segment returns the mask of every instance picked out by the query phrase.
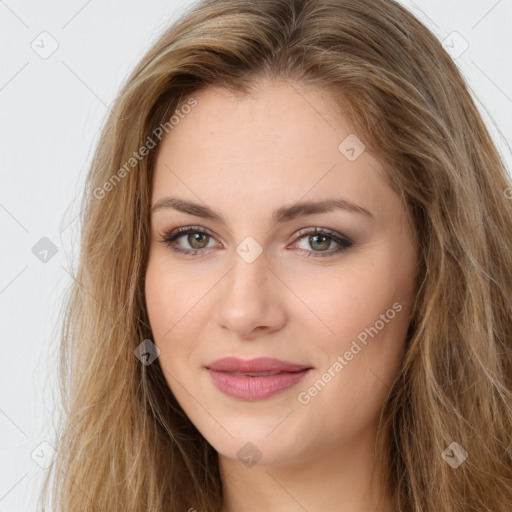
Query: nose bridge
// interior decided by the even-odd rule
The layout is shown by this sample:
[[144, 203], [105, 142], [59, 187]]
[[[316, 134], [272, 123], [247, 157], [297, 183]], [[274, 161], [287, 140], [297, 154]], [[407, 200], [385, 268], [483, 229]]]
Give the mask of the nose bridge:
[[258, 290], [263, 291], [264, 285], [268, 278], [269, 271], [267, 253], [255, 238], [250, 236], [241, 241], [236, 248], [233, 257], [233, 265], [230, 278], [234, 289], [238, 291], [243, 287], [249, 287], [253, 293]]
[[273, 331], [282, 327], [287, 319], [283, 304], [279, 301], [277, 290], [272, 290], [274, 275], [269, 264], [269, 259], [261, 246], [254, 240], [244, 240], [236, 248], [236, 252], [232, 253], [231, 270], [219, 292], [215, 306], [215, 317], [218, 325], [235, 333], [242, 338], [248, 338], [259, 328], [265, 328], [265, 332]]

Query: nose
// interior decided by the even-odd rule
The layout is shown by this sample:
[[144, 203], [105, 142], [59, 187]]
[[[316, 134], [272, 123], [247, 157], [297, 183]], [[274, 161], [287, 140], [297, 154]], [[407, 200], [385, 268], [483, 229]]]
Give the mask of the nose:
[[231, 270], [222, 282], [218, 288], [215, 306], [215, 320], [221, 328], [229, 330], [239, 338], [250, 339], [273, 332], [282, 328], [286, 321], [286, 310], [283, 300], [285, 287], [276, 275], [276, 271], [270, 267], [266, 254], [264, 250], [254, 261], [246, 260], [236, 252], [233, 253]]

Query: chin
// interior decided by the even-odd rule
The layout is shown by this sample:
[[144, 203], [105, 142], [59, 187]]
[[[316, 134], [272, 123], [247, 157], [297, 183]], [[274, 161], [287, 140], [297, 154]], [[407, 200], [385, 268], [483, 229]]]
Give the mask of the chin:
[[245, 436], [239, 438], [225, 439], [213, 446], [220, 455], [237, 461], [249, 468], [255, 465], [262, 466], [282, 466], [294, 462], [299, 458], [298, 447], [296, 442], [286, 441], [282, 439], [273, 440], [265, 439], [255, 439], [250, 436]]
[[239, 461], [250, 468], [255, 464], [269, 466], [285, 465], [299, 460], [305, 446], [305, 434], [299, 432], [288, 420], [282, 421], [287, 415], [282, 415], [278, 418], [272, 417], [255, 419], [255, 418], [235, 418], [230, 422], [222, 422], [223, 427], [199, 429], [202, 434], [219, 454], [227, 458]]

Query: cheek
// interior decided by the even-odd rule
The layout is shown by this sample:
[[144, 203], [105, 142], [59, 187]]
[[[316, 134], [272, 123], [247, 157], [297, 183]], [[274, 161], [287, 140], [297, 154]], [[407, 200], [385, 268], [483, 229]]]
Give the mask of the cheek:
[[158, 265], [149, 261], [145, 279], [145, 296], [148, 315], [153, 335], [156, 339], [155, 343], [161, 340], [167, 330], [173, 326], [173, 299], [171, 279], [164, 273], [162, 273]]
[[[328, 373], [324, 378], [330, 382], [326, 385], [337, 396], [344, 397], [351, 401], [351, 407], [360, 401], [379, 401], [396, 376], [403, 356], [413, 294], [412, 268], [385, 254], [375, 252], [345, 268], [329, 281], [328, 293], [311, 295], [309, 303], [328, 328], [328, 334], [317, 338], [318, 358], [318, 374]], [[323, 398], [317, 401], [327, 406], [331, 393], [323, 393]], [[302, 326], [311, 331], [318, 322]], [[347, 389], [351, 398], [347, 398]], [[322, 382], [317, 388], [322, 388]]]
[[149, 259], [145, 281], [145, 293], [147, 310], [154, 343], [160, 351], [159, 360], [162, 370], [170, 388], [176, 395], [180, 394], [180, 384], [189, 388], [190, 374], [200, 363], [192, 357], [203, 336], [201, 335], [205, 320], [210, 316], [204, 313], [213, 308], [208, 293], [215, 281], [202, 275], [177, 270], [175, 266], [171, 267], [165, 257]]
[[[408, 270], [403, 267], [400, 269], [387, 254], [375, 251], [346, 261], [344, 265], [334, 271], [317, 272], [310, 278], [301, 277], [296, 288], [298, 294], [303, 300], [312, 314], [298, 315], [296, 318], [308, 323], [310, 330], [315, 328], [322, 333], [322, 345], [336, 350], [341, 349], [354, 338], [375, 324], [392, 306], [396, 302], [400, 302], [404, 311], [411, 297], [411, 281]], [[396, 310], [391, 310], [388, 316], [392, 317], [389, 324], [397, 323], [398, 317], [407, 317], [406, 313], [395, 314]], [[386, 325], [386, 330], [390, 330], [390, 325]]]
[[338, 335], [332, 337], [329, 343], [319, 343], [318, 348], [324, 352], [313, 378], [300, 387], [298, 399], [304, 415], [313, 420], [319, 432], [326, 436], [350, 438], [369, 425], [377, 421], [384, 403], [402, 363], [407, 329], [409, 321], [407, 309], [404, 304], [387, 300], [381, 300], [368, 305], [363, 309], [348, 307], [339, 315], [337, 323], [333, 324]]
[[159, 343], [165, 343], [173, 338], [175, 332], [190, 322], [190, 318], [197, 314], [200, 297], [205, 295], [208, 289], [208, 284], [204, 279], [190, 275], [170, 265], [166, 260], [165, 255], [160, 257], [154, 256], [148, 263], [145, 280], [145, 294], [148, 313], [153, 334]]
[[338, 312], [338, 318], [331, 321], [331, 326], [335, 333], [318, 344], [324, 353], [319, 369], [320, 373], [330, 370], [342, 378], [332, 380], [343, 381], [342, 388], [363, 390], [370, 381], [374, 384], [370, 388], [379, 387], [379, 381], [385, 385], [391, 385], [402, 358], [409, 319], [407, 308], [402, 302], [393, 299], [393, 294], [366, 302], [363, 307], [358, 307], [354, 301]]
[[184, 287], [185, 283], [180, 282], [176, 272], [169, 269], [164, 265], [150, 260], [146, 273], [145, 284], [145, 293], [147, 310], [155, 345], [159, 348], [161, 353], [160, 358], [162, 365], [170, 362], [169, 351], [184, 348], [184, 344], [174, 347], [172, 342], [187, 318], [187, 310], [191, 314], [191, 306], [192, 298], [189, 293], [189, 288]]

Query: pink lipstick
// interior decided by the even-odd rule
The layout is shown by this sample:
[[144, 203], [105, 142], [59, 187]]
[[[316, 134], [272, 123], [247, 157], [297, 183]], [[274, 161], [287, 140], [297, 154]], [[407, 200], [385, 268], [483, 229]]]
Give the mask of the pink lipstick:
[[261, 400], [275, 395], [288, 389], [296, 384], [308, 374], [312, 367], [272, 358], [259, 358], [248, 360], [244, 360], [234, 357], [227, 357], [214, 361], [206, 366], [215, 386], [222, 392], [231, 397], [243, 400], [252, 401]]

